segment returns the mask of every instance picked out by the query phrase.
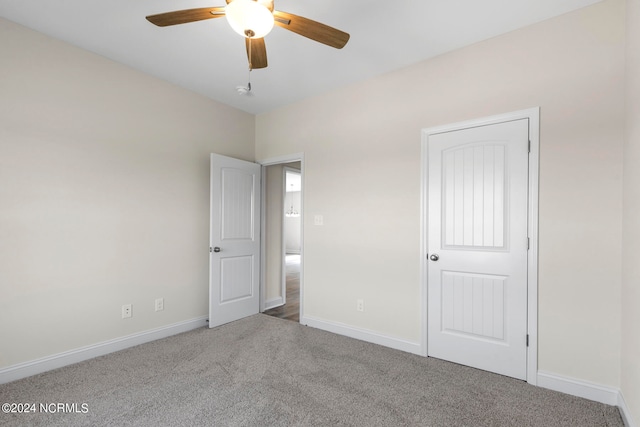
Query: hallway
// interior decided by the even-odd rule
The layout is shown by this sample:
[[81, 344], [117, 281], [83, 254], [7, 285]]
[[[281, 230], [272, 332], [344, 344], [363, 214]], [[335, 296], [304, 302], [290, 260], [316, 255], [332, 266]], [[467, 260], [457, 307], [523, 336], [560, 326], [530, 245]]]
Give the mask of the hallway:
[[264, 314], [271, 316], [299, 322], [300, 318], [300, 254], [286, 254], [286, 302], [284, 305], [265, 311]]

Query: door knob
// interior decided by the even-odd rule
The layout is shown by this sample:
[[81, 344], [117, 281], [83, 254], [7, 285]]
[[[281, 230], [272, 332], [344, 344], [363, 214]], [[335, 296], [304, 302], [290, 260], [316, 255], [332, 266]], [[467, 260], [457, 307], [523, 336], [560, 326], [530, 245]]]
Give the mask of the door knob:
[[439, 255], [437, 254], [433, 254], [430, 256], [430, 260], [434, 261], [438, 261], [439, 259]]
[[217, 253], [221, 251], [221, 248], [219, 247], [214, 247], [213, 251]]

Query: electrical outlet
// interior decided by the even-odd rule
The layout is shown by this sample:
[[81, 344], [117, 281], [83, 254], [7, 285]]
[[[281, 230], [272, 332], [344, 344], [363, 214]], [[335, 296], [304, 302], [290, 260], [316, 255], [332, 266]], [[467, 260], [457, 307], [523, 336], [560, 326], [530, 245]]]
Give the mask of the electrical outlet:
[[162, 298], [157, 298], [155, 301], [155, 311], [160, 311], [164, 310], [164, 299]]
[[130, 304], [126, 304], [122, 306], [122, 317], [123, 319], [132, 317], [132, 305]]
[[357, 301], [357, 305], [356, 307], [357, 311], [362, 312], [364, 311], [364, 300], [362, 299], [358, 299]]

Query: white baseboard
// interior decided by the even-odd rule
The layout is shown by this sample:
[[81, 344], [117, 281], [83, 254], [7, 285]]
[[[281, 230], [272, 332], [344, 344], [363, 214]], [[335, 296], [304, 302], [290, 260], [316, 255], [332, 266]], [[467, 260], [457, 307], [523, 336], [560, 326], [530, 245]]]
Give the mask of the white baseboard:
[[634, 423], [632, 418], [631, 413], [627, 405], [622, 392], [620, 392], [618, 398], [618, 402], [617, 406], [619, 407], [622, 417], [626, 427], [638, 427], [638, 425]]
[[538, 381], [537, 385], [541, 387], [584, 398], [606, 404], [617, 406], [620, 392], [618, 389], [589, 382], [542, 371], [538, 371], [537, 379]]
[[284, 301], [282, 297], [276, 297], [264, 302], [264, 311], [277, 307], [284, 305]]
[[207, 326], [207, 317], [205, 316], [130, 335], [87, 346], [57, 354], [0, 369], [0, 384], [6, 383], [93, 358], [166, 337], [198, 328]]
[[618, 407], [626, 427], [638, 427], [632, 420], [630, 411], [626, 404], [622, 393], [619, 389], [563, 376], [542, 371], [538, 371], [537, 380], [537, 385], [541, 387], [602, 403]]
[[303, 316], [300, 322], [301, 324], [341, 335], [380, 345], [407, 352], [419, 355], [422, 355], [420, 343], [411, 342], [383, 335], [376, 332], [336, 322], [319, 319], [307, 316]]

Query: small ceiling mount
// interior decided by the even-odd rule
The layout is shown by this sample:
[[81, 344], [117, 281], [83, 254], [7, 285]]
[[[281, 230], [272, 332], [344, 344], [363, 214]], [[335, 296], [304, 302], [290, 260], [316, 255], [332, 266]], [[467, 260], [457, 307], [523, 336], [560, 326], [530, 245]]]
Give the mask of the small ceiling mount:
[[241, 96], [251, 97], [255, 96], [251, 90], [251, 84], [252, 83], [248, 82], [247, 86], [237, 86], [236, 89], [237, 93]]

